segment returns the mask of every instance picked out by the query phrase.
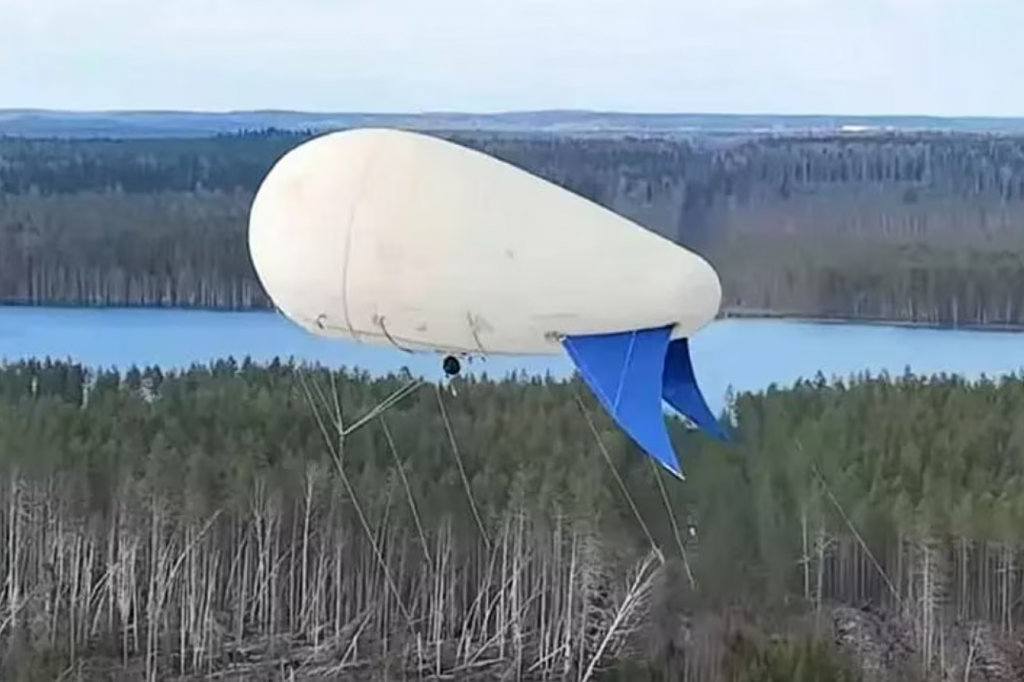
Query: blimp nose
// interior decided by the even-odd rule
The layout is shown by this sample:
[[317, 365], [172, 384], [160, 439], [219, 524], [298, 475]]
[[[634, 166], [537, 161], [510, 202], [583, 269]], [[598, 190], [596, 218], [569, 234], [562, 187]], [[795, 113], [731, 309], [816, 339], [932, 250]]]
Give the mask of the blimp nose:
[[346, 269], [352, 219], [359, 196], [360, 181], [378, 144], [374, 137], [363, 135], [345, 139], [344, 153], [339, 153], [337, 139], [325, 136], [287, 152], [264, 178], [251, 207], [248, 234], [250, 258], [261, 284], [281, 313], [314, 334], [330, 336], [346, 335], [348, 314], [346, 294]]

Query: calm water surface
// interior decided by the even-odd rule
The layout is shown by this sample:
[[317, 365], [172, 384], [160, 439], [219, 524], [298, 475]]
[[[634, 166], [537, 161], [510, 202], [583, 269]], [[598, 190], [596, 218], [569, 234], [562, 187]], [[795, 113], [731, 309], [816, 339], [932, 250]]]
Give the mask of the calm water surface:
[[[413, 372], [432, 378], [440, 377], [439, 358], [425, 355], [409, 355], [393, 349], [339, 342], [313, 337], [276, 314], [185, 311], [173, 310], [18, 308], [0, 306], [0, 360], [9, 361], [32, 357], [71, 359], [93, 366], [126, 368], [132, 364], [179, 368], [228, 356], [266, 361], [276, 356], [319, 362], [326, 365], [358, 367], [378, 374], [408, 366]], [[863, 371], [901, 373], [907, 367], [920, 374], [953, 373], [974, 379], [982, 374], [993, 376], [1024, 370], [1024, 334], [989, 332], [936, 330], [860, 325], [821, 324], [773, 320], [726, 320], [713, 323], [692, 340], [695, 372], [713, 409], [719, 409], [727, 388], [757, 390], [774, 383], [784, 385], [821, 371], [827, 376], [844, 376]], [[564, 376], [571, 372], [571, 363], [559, 356], [546, 357], [494, 358], [468, 367], [472, 371], [501, 376], [515, 370]]]

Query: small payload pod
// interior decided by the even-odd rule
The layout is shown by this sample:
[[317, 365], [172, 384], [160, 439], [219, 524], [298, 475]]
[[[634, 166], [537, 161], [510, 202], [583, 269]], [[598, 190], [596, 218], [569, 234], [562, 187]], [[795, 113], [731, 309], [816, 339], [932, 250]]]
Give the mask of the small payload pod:
[[276, 163], [262, 183], [252, 204], [249, 229], [249, 250], [258, 277], [277, 309], [298, 325], [318, 335], [450, 356], [567, 354], [608, 413], [643, 450], [676, 475], [682, 474], [663, 419], [662, 400], [713, 436], [726, 436], [697, 387], [687, 339], [716, 316], [722, 292], [716, 271], [698, 255], [582, 197], [498, 159], [428, 135], [389, 129], [357, 129], [323, 135], [293, 148]]

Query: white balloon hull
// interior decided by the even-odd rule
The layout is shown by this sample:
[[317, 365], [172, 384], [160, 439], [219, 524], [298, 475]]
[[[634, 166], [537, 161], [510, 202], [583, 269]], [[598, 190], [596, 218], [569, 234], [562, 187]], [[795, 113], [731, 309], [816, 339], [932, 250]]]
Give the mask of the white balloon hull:
[[716, 316], [722, 295], [718, 275], [703, 258], [573, 193], [490, 156], [425, 135], [394, 130], [362, 129], [324, 135], [297, 147], [282, 157], [263, 181], [252, 206], [249, 235], [251, 258], [266, 292], [284, 315], [314, 334], [412, 350], [475, 354], [560, 354], [562, 336], [610, 333], [672, 325], [672, 338], [690, 336]]

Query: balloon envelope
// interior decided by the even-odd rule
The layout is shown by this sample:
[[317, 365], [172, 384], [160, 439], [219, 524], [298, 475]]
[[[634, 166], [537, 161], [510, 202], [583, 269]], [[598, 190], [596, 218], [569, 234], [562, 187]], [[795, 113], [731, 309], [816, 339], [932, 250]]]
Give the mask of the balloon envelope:
[[357, 129], [321, 135], [292, 149], [275, 164], [256, 193], [250, 216], [249, 249], [257, 275], [276, 307], [291, 320], [316, 334], [413, 350], [474, 354], [568, 354], [605, 407], [647, 452], [678, 475], [679, 468], [661, 416], [662, 398], [710, 432], [721, 431], [696, 387], [686, 339], [716, 316], [722, 292], [717, 274], [704, 258], [588, 200], [510, 164], [462, 146], [423, 134], [387, 129]]
[[311, 332], [368, 342], [455, 352], [494, 354], [545, 354], [562, 352], [561, 336], [615, 332], [672, 325], [674, 337], [690, 335], [717, 315], [721, 293], [718, 276], [703, 258], [580, 196], [490, 156], [429, 136], [396, 130], [360, 129], [328, 134], [302, 144], [282, 157], [263, 181], [252, 206], [249, 235], [251, 257], [264, 288], [281, 312]]

